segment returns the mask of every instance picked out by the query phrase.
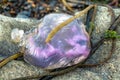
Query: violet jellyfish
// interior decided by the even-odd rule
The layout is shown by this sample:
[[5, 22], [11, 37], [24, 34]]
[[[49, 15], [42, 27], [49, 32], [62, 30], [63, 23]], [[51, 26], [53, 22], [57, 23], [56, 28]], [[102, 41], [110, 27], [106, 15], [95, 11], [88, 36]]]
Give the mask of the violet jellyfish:
[[44, 17], [41, 22], [38, 26], [38, 27], [33, 30], [33, 31], [28, 34], [27, 33], [24, 37], [25, 45], [25, 52], [24, 57], [25, 61], [35, 66], [37, 66], [46, 69], [52, 69], [64, 67], [71, 66], [79, 63], [85, 60], [88, 56], [90, 52], [90, 41], [89, 36], [87, 33], [83, 24], [80, 20], [76, 19], [70, 23], [68, 24], [56, 33], [53, 38], [52, 38], [50, 42], [46, 43], [45, 42], [46, 39], [48, 35], [53, 29], [54, 28], [58, 25], [73, 16], [70, 15], [61, 13], [51, 13], [53, 14], [49, 14]]

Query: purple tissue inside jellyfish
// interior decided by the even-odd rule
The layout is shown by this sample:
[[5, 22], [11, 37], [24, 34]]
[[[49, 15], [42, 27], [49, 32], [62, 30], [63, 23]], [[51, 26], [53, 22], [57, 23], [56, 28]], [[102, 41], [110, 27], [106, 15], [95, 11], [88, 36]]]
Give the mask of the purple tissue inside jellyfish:
[[45, 40], [52, 29], [72, 16], [71, 16], [67, 14], [57, 13], [52, 13], [54, 14], [50, 14], [46, 16], [45, 16], [40, 24], [37, 28], [38, 32], [34, 31], [29, 34], [25, 35], [26, 39], [26, 43], [25, 46], [26, 48], [24, 56], [25, 61], [26, 61], [31, 64], [35, 66], [36, 66], [47, 69], [53, 69], [57, 68], [70, 66], [81, 62], [87, 58], [90, 52], [90, 42], [89, 37], [86, 31], [85, 32], [85, 27], [82, 23], [81, 21], [77, 20], [77, 19], [73, 21], [57, 32], [54, 37], [53, 37], [49, 43], [45, 43]]

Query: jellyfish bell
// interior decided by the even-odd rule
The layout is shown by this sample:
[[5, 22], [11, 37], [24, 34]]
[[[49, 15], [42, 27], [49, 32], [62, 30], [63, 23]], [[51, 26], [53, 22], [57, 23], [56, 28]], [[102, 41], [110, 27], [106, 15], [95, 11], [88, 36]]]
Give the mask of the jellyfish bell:
[[46, 43], [45, 41], [49, 33], [58, 25], [73, 16], [70, 15], [61, 13], [53, 13], [46, 15], [42, 20], [40, 24], [40, 25], [31, 32], [30, 33], [25, 35], [24, 38], [25, 44], [25, 52], [24, 57], [25, 61], [35, 66], [37, 66], [46, 69], [52, 69], [64, 67], [71, 66], [79, 63], [85, 60], [88, 56], [90, 52], [90, 41], [89, 36], [86, 31], [85, 28], [84, 24], [79, 20], [75, 19], [75, 20], [68, 24], [57, 32], [53, 37], [50, 42]]

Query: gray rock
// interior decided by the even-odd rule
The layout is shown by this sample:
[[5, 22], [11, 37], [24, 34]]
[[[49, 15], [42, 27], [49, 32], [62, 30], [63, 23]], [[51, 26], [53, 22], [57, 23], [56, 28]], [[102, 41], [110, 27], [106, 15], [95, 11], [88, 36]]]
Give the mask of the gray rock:
[[38, 24], [39, 21], [35, 20], [27, 19], [17, 18], [13, 18], [0, 15], [0, 55], [7, 56], [11, 55], [19, 51], [19, 49], [18, 44], [13, 43], [11, 39], [11, 33], [12, 29], [16, 28], [21, 29], [25, 31], [27, 31]]
[[[78, 68], [75, 70], [69, 73], [59, 76], [56, 77], [52, 80], [119, 80], [120, 76], [119, 73], [120, 75], [120, 53], [119, 55], [120, 49], [120, 41], [118, 40], [116, 40], [116, 48], [114, 53], [111, 59], [105, 64], [104, 65], [92, 68]], [[37, 68], [35, 67], [30, 65], [23, 61], [20, 61], [14, 60], [3, 66], [0, 70], [0, 78], [4, 80], [9, 80], [14, 78], [38, 74], [40, 74], [45, 71], [41, 70], [43, 69]], [[0, 47], [0, 54], [4, 55], [3, 54], [3, 53], [7, 55], [8, 54], [13, 54], [13, 53], [18, 51], [19, 48], [17, 48], [17, 51], [15, 51], [17, 44], [14, 44], [9, 40], [6, 38], [10, 37], [9, 33], [13, 27], [17, 27], [21, 29], [28, 30], [33, 26], [35, 25], [33, 20], [33, 22], [32, 22], [24, 20], [23, 21], [19, 19], [13, 19], [10, 21], [14, 20], [18, 22], [22, 22], [15, 25], [16, 22], [10, 22], [9, 20], [9, 23], [15, 23], [10, 25], [14, 25], [9, 27], [9, 24], [7, 23], [5, 27], [7, 27], [8, 28], [3, 28], [1, 22], [0, 25], [0, 42], [1, 42]], [[105, 31], [109, 26], [110, 24], [110, 20], [111, 16], [110, 16], [107, 8], [105, 7], [99, 6], [98, 8], [97, 17], [96, 15], [95, 25], [96, 27], [92, 35], [92, 42], [95, 43], [99, 40], [100, 40], [100, 37]], [[95, 53], [86, 63], [96, 63], [100, 60], [103, 60], [108, 54], [110, 50], [111, 46], [111, 41], [106, 41]], [[5, 46], [3, 46], [1, 41], [8, 40], [8, 43], [5, 44], [8, 45], [6, 49]], [[116, 16], [120, 14], [120, 9], [114, 9]], [[27, 26], [24, 24], [20, 26], [21, 23], [27, 23]], [[5, 29], [6, 31], [7, 32], [3, 32], [1, 29]], [[1, 56], [0, 59], [2, 60], [4, 57]], [[9, 51], [7, 51], [7, 49], [9, 50], [10, 47], [11, 52]], [[120, 28], [118, 28], [118, 31], [120, 31]], [[4, 36], [2, 39], [1, 35]], [[6, 37], [4, 35], [5, 33]], [[5, 21], [8, 22], [7, 20]], [[1, 17], [0, 19], [1, 21]], [[3, 49], [5, 48], [5, 50]]]

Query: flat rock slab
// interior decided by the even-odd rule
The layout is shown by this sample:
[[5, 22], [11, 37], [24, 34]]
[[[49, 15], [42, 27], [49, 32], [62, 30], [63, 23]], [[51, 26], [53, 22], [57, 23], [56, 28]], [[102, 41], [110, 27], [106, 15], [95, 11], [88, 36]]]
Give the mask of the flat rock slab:
[[[69, 73], [59, 76], [56, 77], [51, 80], [119, 80], [120, 76], [120, 53], [119, 55], [120, 49], [120, 40], [116, 40], [116, 48], [114, 53], [112, 57], [105, 65], [92, 68], [78, 68], [75, 70]], [[0, 80], [8, 80], [20, 77], [40, 74], [45, 71], [41, 70], [43, 69], [37, 68], [35, 67], [30, 65], [23, 61], [21, 61], [13, 60], [0, 69]], [[109, 27], [110, 23], [111, 16], [110, 16], [107, 8], [105, 7], [99, 6], [98, 9], [96, 18], [95, 23], [95, 29], [92, 35], [92, 41], [93, 43], [97, 42], [100, 38], [100, 37], [105, 31], [108, 27]], [[111, 48], [111, 41], [106, 41], [87, 62], [88, 63], [95, 63], [99, 61], [99, 60], [103, 60], [108, 54]], [[120, 14], [120, 9], [114, 9], [116, 16]], [[1, 56], [0, 59], [2, 60], [4, 57]], [[120, 28], [118, 28], [118, 31], [120, 31]]]

